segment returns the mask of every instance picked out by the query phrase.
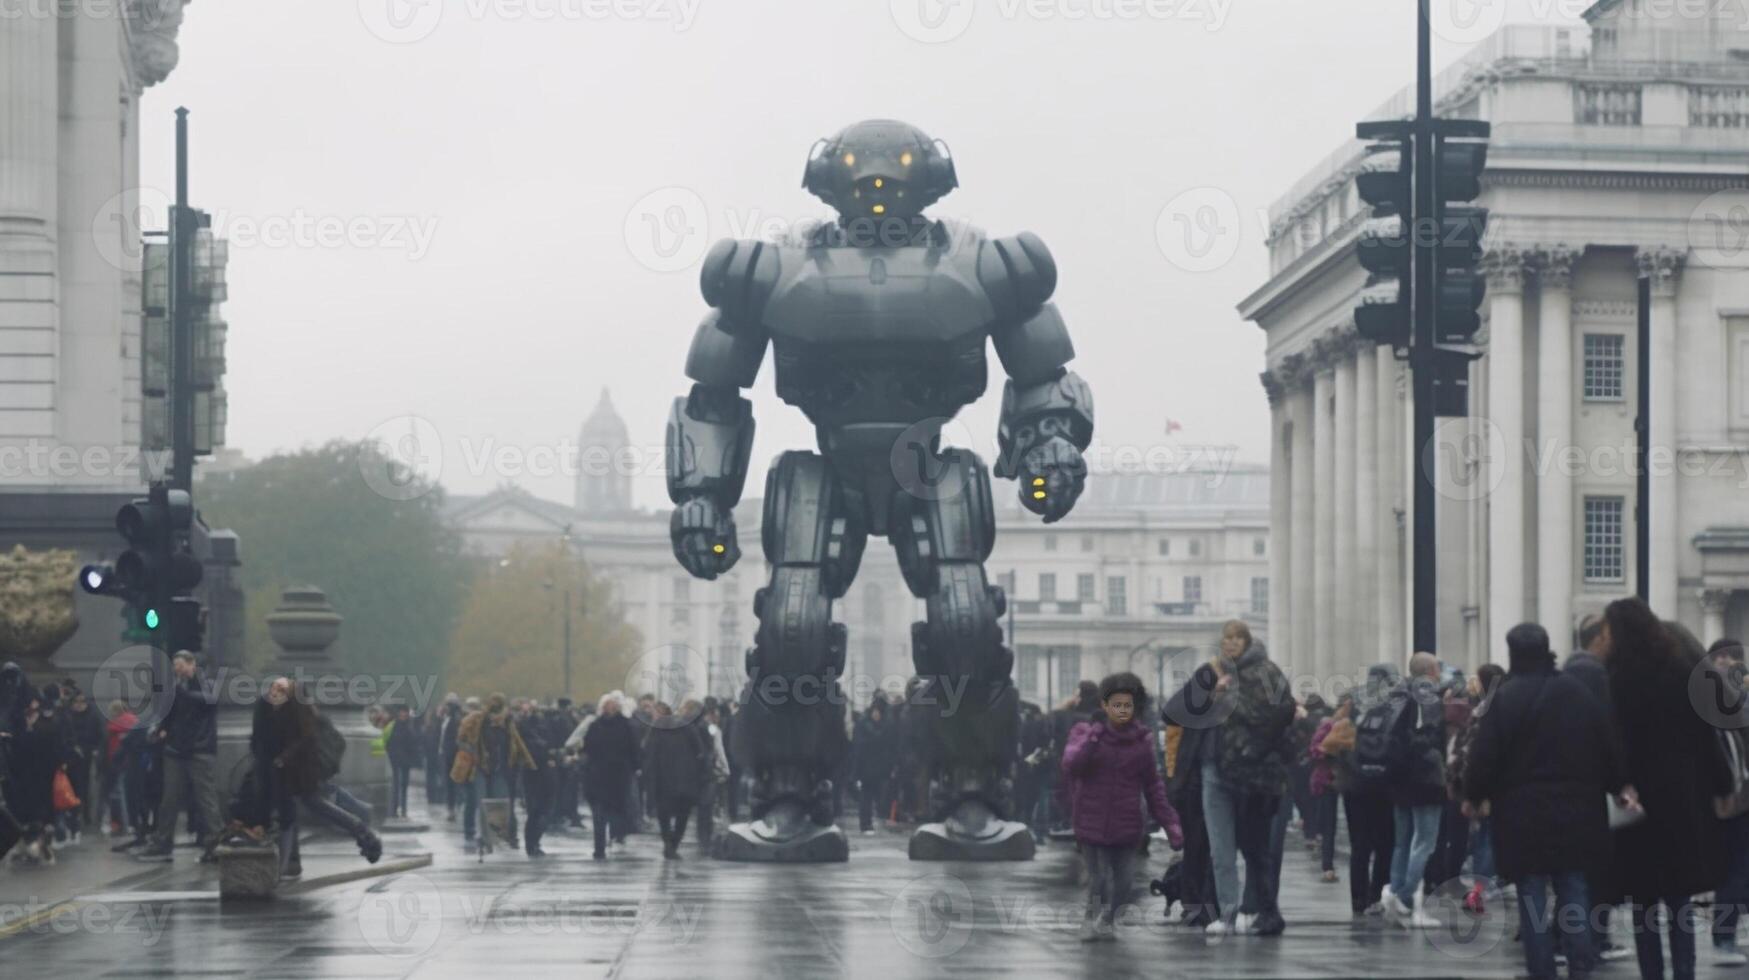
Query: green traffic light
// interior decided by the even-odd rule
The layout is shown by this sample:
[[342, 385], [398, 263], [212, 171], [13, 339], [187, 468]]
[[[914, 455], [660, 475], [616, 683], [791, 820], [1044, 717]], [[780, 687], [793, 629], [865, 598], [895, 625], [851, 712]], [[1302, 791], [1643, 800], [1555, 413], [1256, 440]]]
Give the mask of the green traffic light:
[[156, 609], [150, 608], [145, 611], [144, 618], [144, 624], [148, 630], [156, 630], [160, 624], [160, 616]]

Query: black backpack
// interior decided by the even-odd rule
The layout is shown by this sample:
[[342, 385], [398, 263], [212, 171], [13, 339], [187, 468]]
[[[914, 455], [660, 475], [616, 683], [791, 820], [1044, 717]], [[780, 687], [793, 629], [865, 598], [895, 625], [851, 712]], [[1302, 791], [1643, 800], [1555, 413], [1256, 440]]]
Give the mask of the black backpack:
[[1384, 789], [1405, 774], [1409, 768], [1411, 752], [1410, 728], [1414, 722], [1414, 699], [1403, 691], [1397, 691], [1364, 713], [1357, 727], [1354, 766], [1358, 789], [1374, 791]]
[[334, 778], [340, 771], [342, 759], [347, 747], [346, 739], [326, 715], [319, 712], [315, 716], [315, 721], [318, 762], [321, 778], [327, 780]]

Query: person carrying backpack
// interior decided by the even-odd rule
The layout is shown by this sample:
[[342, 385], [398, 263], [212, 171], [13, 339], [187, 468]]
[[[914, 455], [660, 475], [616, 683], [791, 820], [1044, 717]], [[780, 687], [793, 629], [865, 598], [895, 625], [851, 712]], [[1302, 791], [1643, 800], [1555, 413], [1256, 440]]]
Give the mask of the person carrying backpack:
[[[1431, 654], [1422, 652], [1411, 657], [1407, 681], [1392, 693], [1386, 704], [1366, 715], [1357, 744], [1357, 761], [1367, 777], [1383, 781], [1393, 806], [1394, 838], [1390, 883], [1381, 899], [1387, 916], [1407, 928], [1432, 928], [1439, 924], [1425, 911], [1424, 871], [1437, 843], [1445, 796], [1445, 729], [1443, 700], [1439, 694], [1439, 661]], [[1381, 717], [1388, 723], [1381, 727], [1368, 725]]]

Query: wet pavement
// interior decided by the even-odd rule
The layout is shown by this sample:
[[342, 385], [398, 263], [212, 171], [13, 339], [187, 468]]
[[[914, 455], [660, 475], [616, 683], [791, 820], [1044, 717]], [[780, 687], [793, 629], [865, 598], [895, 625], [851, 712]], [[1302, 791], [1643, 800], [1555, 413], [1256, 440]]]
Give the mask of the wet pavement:
[[[1154, 976], [1223, 977], [1513, 977], [1524, 969], [1499, 913], [1458, 928], [1411, 934], [1372, 919], [1354, 923], [1348, 915], [1346, 883], [1324, 884], [1309, 853], [1291, 844], [1282, 876], [1286, 935], [1212, 940], [1162, 920], [1159, 899], [1148, 898], [1115, 941], [1084, 944], [1076, 938], [1082, 900], [1072, 848], [1053, 843], [1031, 863], [926, 865], [908, 861], [902, 832], [853, 837], [850, 863], [824, 866], [733, 865], [706, 860], [690, 842], [677, 862], [662, 861], [659, 841], [643, 834], [603, 863], [590, 860], [590, 841], [581, 833], [549, 835], [541, 862], [505, 848], [480, 859], [461, 850], [460, 834], [439, 818], [430, 832], [393, 843], [396, 851], [432, 850], [431, 867], [310, 889], [258, 904], [220, 904], [186, 852], [168, 873], [121, 861], [109, 862], [121, 877], [102, 885], [97, 846], [74, 895], [50, 899], [42, 883], [77, 863], [69, 854], [60, 868], [0, 870], [0, 896], [12, 904], [0, 919], [0, 976], [130, 977], [368, 978], [739, 977]], [[317, 848], [323, 868], [357, 862], [338, 841]], [[1702, 976], [1749, 975], [1749, 969], [1713, 970], [1703, 942]], [[1630, 960], [1605, 966], [1600, 977], [1636, 975]], [[22, 893], [39, 892], [34, 918], [20, 915]]]

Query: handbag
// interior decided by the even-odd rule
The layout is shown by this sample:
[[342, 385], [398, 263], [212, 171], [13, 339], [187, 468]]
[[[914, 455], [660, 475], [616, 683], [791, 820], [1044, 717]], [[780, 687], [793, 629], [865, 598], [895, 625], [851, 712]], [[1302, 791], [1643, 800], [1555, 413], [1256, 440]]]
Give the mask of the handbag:
[[81, 801], [74, 791], [69, 777], [64, 769], [57, 769], [54, 775], [52, 788], [53, 796], [53, 808], [57, 813], [73, 810], [81, 806]]

